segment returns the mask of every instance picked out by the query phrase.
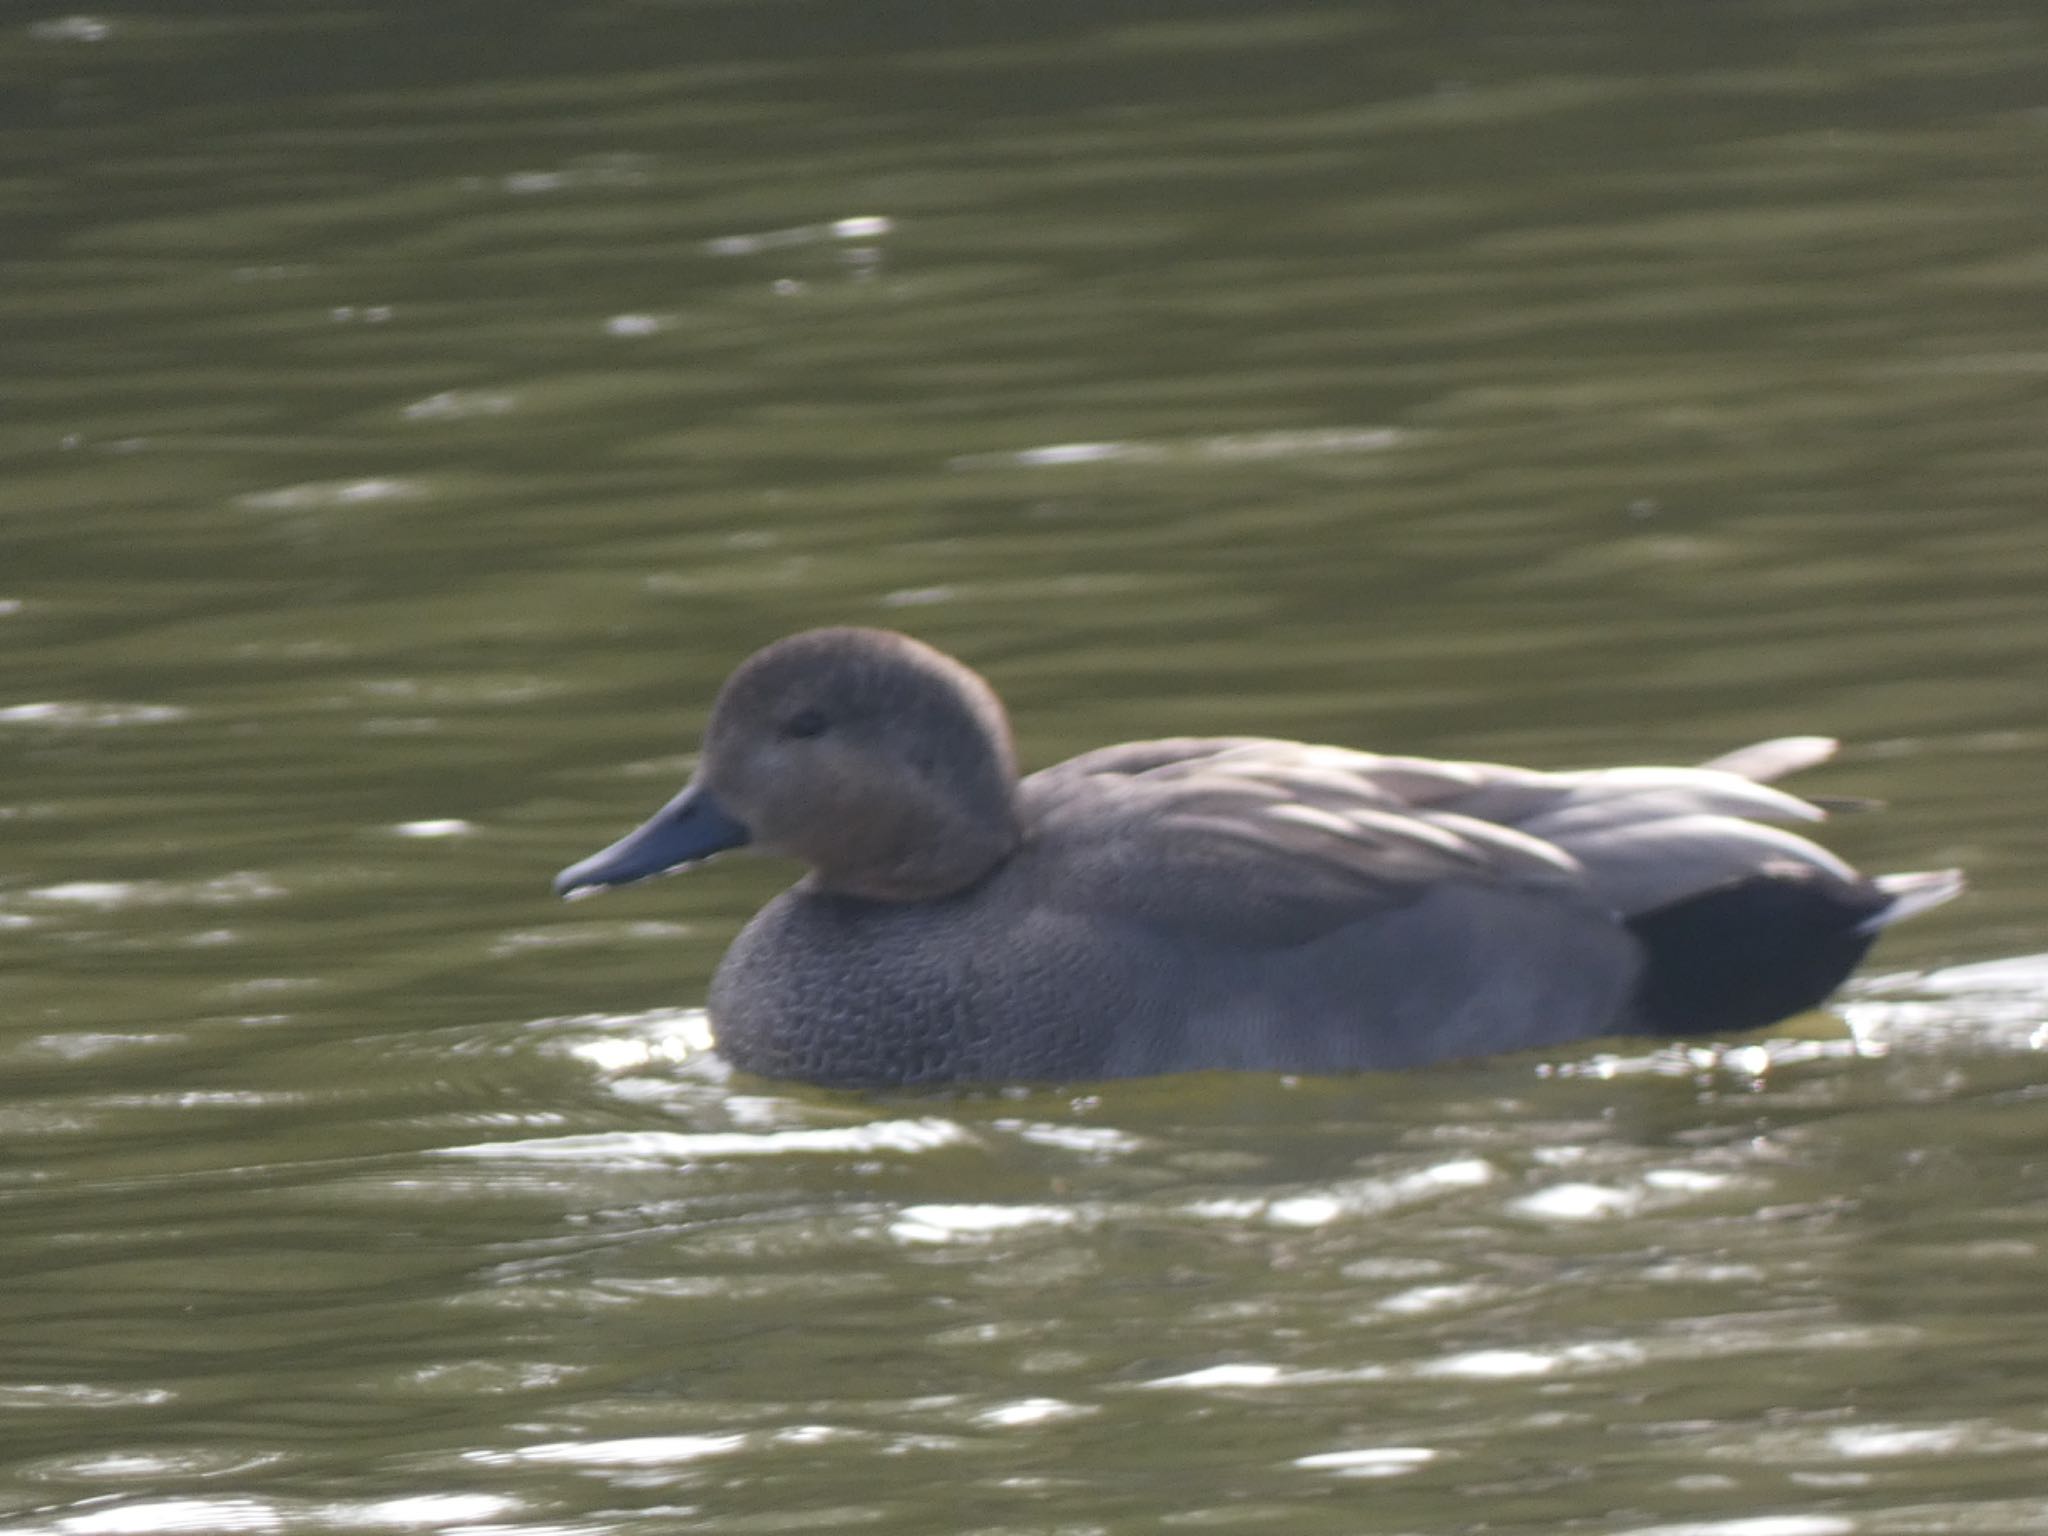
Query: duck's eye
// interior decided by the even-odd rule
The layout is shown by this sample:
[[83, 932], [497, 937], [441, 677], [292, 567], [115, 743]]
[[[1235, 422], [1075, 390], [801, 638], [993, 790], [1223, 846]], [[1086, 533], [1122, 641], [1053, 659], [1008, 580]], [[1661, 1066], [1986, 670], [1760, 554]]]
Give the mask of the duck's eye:
[[827, 728], [828, 722], [823, 712], [813, 708], [806, 708], [786, 720], [782, 727], [782, 735], [797, 739], [809, 739], [822, 735]]

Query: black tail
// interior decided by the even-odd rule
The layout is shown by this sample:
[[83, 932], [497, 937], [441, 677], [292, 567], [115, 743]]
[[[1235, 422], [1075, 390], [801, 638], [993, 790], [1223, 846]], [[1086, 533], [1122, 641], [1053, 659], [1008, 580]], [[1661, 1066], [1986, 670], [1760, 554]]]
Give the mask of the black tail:
[[1816, 1007], [1838, 987], [1870, 947], [1899, 895], [1872, 881], [1851, 880], [1808, 866], [1788, 866], [1752, 876], [1636, 917], [1627, 924], [1646, 951], [1647, 963], [1637, 996], [1637, 1019], [1646, 1031], [1679, 1035], [1731, 1032], [1759, 1027]]

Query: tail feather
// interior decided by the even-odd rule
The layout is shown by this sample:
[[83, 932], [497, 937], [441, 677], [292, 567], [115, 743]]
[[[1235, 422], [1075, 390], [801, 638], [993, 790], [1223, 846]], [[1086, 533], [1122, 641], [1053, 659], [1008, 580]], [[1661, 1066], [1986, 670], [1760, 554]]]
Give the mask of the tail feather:
[[1858, 933], [1874, 934], [1884, 928], [1942, 904], [1962, 894], [1966, 886], [1965, 874], [1959, 869], [1893, 874], [1876, 877], [1871, 883], [1891, 898], [1887, 905], [1857, 925]]
[[1773, 739], [1741, 747], [1700, 764], [1702, 768], [1729, 773], [1761, 783], [1767, 783], [1825, 761], [1834, 755], [1840, 744], [1834, 739], [1822, 736], [1793, 736]]

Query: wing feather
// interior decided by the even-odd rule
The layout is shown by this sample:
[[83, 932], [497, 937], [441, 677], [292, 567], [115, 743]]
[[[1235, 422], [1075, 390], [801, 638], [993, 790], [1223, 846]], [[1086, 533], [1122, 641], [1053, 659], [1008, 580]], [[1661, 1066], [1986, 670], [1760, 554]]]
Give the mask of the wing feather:
[[[1121, 901], [1180, 923], [1303, 941], [1453, 882], [1535, 890], [1627, 918], [1783, 864], [1803, 865], [1853, 880], [1849, 866], [1809, 840], [1765, 823], [1819, 821], [1822, 808], [1762, 782], [1826, 759], [1835, 743], [1821, 737], [1788, 737], [1741, 748], [1696, 767], [1629, 767], [1551, 773], [1487, 763], [1387, 756], [1335, 747], [1237, 737], [1168, 739], [1103, 748], [1044, 771], [1026, 782], [1027, 811], [1047, 831], [1078, 844], [1067, 852], [1080, 899], [1091, 884], [1115, 884]], [[1144, 890], [1133, 890], [1132, 870], [1146, 871]]]

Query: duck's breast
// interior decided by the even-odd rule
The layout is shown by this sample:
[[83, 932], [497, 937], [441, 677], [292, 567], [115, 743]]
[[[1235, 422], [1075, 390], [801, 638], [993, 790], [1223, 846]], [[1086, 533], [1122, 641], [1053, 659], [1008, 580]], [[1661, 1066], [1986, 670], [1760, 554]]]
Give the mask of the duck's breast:
[[880, 903], [792, 888], [764, 907], [735, 940], [714, 977], [709, 1004], [720, 1051], [742, 1070], [819, 1082], [905, 1084], [942, 1081], [1079, 1080], [1111, 1075], [1111, 1047], [1123, 1032], [1155, 1027], [1160, 1000], [1142, 990], [1114, 940], [1079, 916], [1008, 899], [1006, 892], [985, 886], [942, 902]]

